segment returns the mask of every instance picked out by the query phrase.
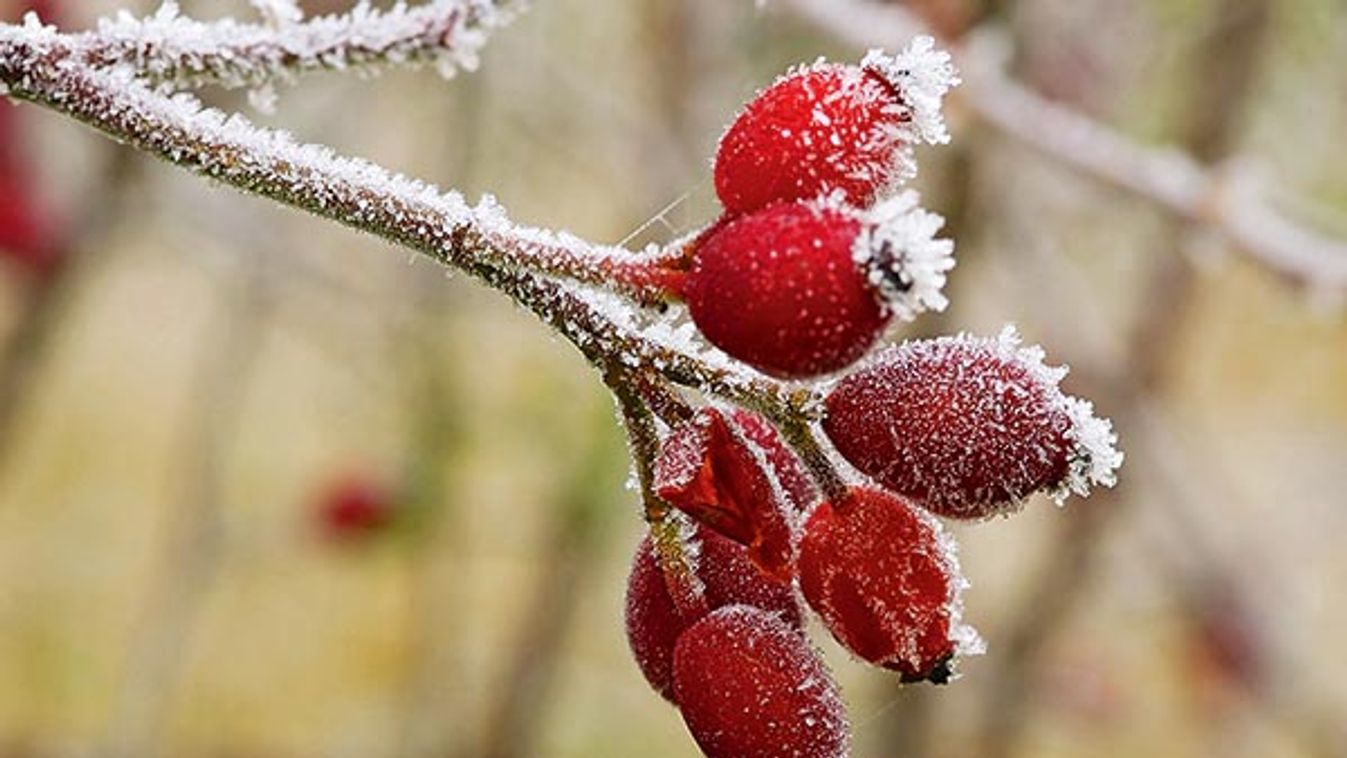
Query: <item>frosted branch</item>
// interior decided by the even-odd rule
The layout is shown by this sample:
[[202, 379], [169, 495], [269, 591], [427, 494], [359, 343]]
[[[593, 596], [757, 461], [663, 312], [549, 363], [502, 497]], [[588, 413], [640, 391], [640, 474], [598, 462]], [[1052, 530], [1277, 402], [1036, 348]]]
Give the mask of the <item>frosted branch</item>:
[[[961, 91], [970, 112], [999, 131], [1071, 167], [1156, 204], [1182, 219], [1206, 226], [1220, 233], [1231, 245], [1282, 278], [1304, 286], [1326, 290], [1347, 290], [1347, 242], [1331, 239], [1302, 226], [1270, 207], [1258, 194], [1231, 182], [1225, 174], [1207, 168], [1180, 150], [1144, 146], [1105, 125], [1049, 101], [1007, 77], [996, 64], [976, 57], [971, 50], [954, 50], [965, 84]], [[897, 5], [882, 5], [864, 0], [785, 0], [796, 13], [842, 39], [861, 47], [892, 44], [894, 40], [926, 33], [921, 19]]]
[[255, 127], [242, 117], [206, 108], [188, 94], [168, 95], [151, 89], [126, 68], [94, 69], [76, 60], [67, 38], [47, 28], [0, 26], [0, 79], [12, 96], [49, 106], [144, 151], [248, 193], [267, 197], [382, 237], [463, 269], [481, 262], [524, 267], [610, 285], [651, 300], [659, 289], [659, 270], [631, 251], [588, 244], [572, 235], [514, 225], [490, 197], [471, 208], [457, 192], [444, 193], [427, 184], [398, 175], [364, 161], [342, 157], [323, 147], [296, 143], [287, 133]]
[[[12, 97], [38, 103], [68, 115], [134, 147], [249, 194], [260, 195], [396, 243], [473, 274], [514, 297], [560, 331], [597, 364], [597, 356], [616, 357], [627, 368], [652, 370], [677, 383], [698, 388], [782, 418], [798, 406], [780, 385], [738, 369], [724, 357], [700, 356], [688, 333], [641, 323], [631, 309], [613, 303], [617, 296], [571, 289], [520, 268], [610, 284], [613, 271], [637, 271], [649, 261], [625, 249], [592, 245], [574, 236], [513, 224], [491, 197], [471, 207], [459, 193], [443, 191], [361, 160], [341, 157], [324, 147], [297, 143], [284, 132], [258, 128], [243, 118], [207, 109], [189, 95], [167, 95], [150, 89], [127, 68], [94, 69], [74, 57], [66, 38], [49, 28], [0, 26], [0, 79]], [[625, 286], [640, 296], [643, 279]]]
[[169, 0], [152, 16], [139, 20], [126, 13], [101, 21], [95, 30], [70, 37], [79, 57], [94, 66], [127, 65], [155, 81], [182, 86], [218, 85], [228, 87], [249, 87], [293, 80], [301, 74], [318, 71], [356, 69], [371, 71], [386, 66], [434, 66], [444, 75], [477, 67], [478, 53], [492, 32], [512, 21], [518, 0], [433, 0], [423, 5], [408, 7], [401, 3], [383, 12], [362, 2], [348, 14], [301, 21], [292, 3], [258, 0], [268, 23], [246, 24], [229, 19], [202, 23], [179, 15], [176, 3]]

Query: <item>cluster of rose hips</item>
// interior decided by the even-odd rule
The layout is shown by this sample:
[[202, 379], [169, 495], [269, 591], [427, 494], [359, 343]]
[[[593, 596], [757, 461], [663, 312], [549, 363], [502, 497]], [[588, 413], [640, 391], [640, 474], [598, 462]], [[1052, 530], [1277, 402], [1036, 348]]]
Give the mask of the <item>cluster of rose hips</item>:
[[[844, 375], [824, 378], [813, 387], [822, 399], [821, 429], [841, 460], [830, 462], [866, 485], [819, 481], [768, 419], [743, 409], [706, 405], [667, 431], [653, 465], [652, 488], [678, 514], [674, 530], [652, 530], [637, 551], [627, 590], [626, 624], [629, 643], [643, 674], [656, 691], [678, 706], [692, 736], [710, 758], [823, 758], [848, 754], [849, 730], [840, 693], [804, 633], [800, 597], [845, 648], [867, 662], [897, 672], [904, 681], [948, 681], [957, 655], [979, 651], [980, 639], [960, 621], [962, 580], [951, 540], [935, 516], [974, 520], [1012, 512], [1033, 492], [1086, 493], [1091, 483], [1111, 484], [1120, 460], [1108, 422], [1094, 418], [1089, 403], [1065, 396], [1057, 386], [1066, 370], [1045, 367], [1040, 349], [1021, 347], [1012, 329], [992, 339], [962, 336], [910, 342], [881, 349]], [[896, 189], [911, 174], [913, 145], [948, 141], [940, 115], [941, 97], [956, 81], [948, 56], [923, 38], [895, 57], [872, 51], [859, 66], [818, 63], [791, 71], [750, 101], [722, 139], [715, 164], [715, 187], [726, 212], [691, 244], [678, 291], [701, 334], [728, 355], [778, 379], [815, 379], [848, 368], [869, 354], [891, 322], [946, 305], [940, 290], [953, 263], [951, 242], [934, 238], [942, 219], [918, 208], [916, 193]]]

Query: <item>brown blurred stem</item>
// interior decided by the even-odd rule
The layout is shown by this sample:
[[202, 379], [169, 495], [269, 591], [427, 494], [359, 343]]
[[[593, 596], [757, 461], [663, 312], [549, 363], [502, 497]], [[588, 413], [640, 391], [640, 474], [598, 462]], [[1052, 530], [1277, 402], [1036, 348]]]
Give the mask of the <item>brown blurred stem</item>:
[[[1128, 502], [1126, 488], [1096, 493], [1089, 501], [1069, 508], [1044, 562], [997, 645], [1000, 652], [991, 662], [978, 755], [996, 758], [1015, 754], [1026, 728], [1034, 677], [1046, 652], [1085, 596], [1096, 566], [1104, 533]], [[1268, 31], [1269, 0], [1224, 0], [1213, 11], [1216, 22], [1206, 34], [1196, 63], [1194, 96], [1185, 127], [1184, 146], [1209, 164], [1228, 156], [1255, 83], [1257, 67]], [[1193, 288], [1193, 271], [1181, 247], [1193, 230], [1188, 224], [1175, 223], [1169, 235], [1180, 248], [1158, 257], [1144, 292], [1147, 301], [1138, 308], [1140, 315], [1119, 375], [1099, 378], [1102, 405], [1123, 421], [1139, 418], [1145, 398], [1162, 389], [1164, 370], [1186, 317]], [[1123, 435], [1134, 452], [1144, 441], [1144, 435], [1129, 436]]]
[[528, 601], [524, 617], [508, 650], [514, 651], [497, 686], [497, 698], [488, 710], [481, 749], [472, 755], [484, 758], [523, 758], [537, 754], [536, 743], [545, 721], [556, 681], [562, 650], [583, 593], [582, 586], [602, 552], [596, 549], [606, 516], [620, 488], [613, 485], [614, 473], [620, 470], [625, 453], [609, 431], [610, 416], [604, 408], [583, 431], [584, 449], [573, 468], [574, 474], [549, 511], [552, 515], [542, 551], [538, 557], [534, 585], [527, 593]]
[[98, 188], [89, 198], [98, 200], [88, 205], [72, 239], [65, 244], [56, 267], [32, 282], [27, 289], [15, 323], [0, 348], [0, 477], [14, 452], [15, 433], [20, 429], [19, 416], [30, 401], [41, 366], [55, 337], [60, 333], [64, 318], [76, 292], [81, 274], [86, 265], [86, 248], [101, 241], [118, 220], [123, 198], [130, 194], [123, 190], [133, 182], [142, 160], [131, 151], [113, 150], [104, 174], [93, 182]]
[[166, 542], [147, 601], [139, 618], [139, 630], [132, 644], [112, 714], [108, 739], [100, 753], [108, 758], [149, 758], [164, 754], [164, 732], [168, 724], [193, 628], [200, 614], [205, 593], [219, 569], [222, 554], [221, 491], [221, 464], [236, 428], [270, 309], [259, 271], [250, 271], [245, 281], [237, 285], [230, 300], [218, 306], [214, 321], [202, 342], [202, 352], [191, 397], [193, 404], [180, 449], [184, 450], [183, 490], [168, 518]]

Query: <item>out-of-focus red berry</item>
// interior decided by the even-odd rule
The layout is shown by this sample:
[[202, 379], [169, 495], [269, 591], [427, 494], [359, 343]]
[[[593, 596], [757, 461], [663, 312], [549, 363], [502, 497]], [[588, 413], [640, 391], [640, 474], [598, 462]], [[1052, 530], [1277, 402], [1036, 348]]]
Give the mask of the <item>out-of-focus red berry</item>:
[[702, 407], [690, 421], [674, 429], [665, 442], [655, 462], [653, 483], [657, 494], [667, 502], [705, 525], [746, 546], [749, 557], [765, 571], [783, 580], [789, 580], [792, 570], [791, 531], [787, 515], [794, 507], [785, 501], [785, 492], [774, 487], [770, 473], [751, 445], [716, 407]]
[[660, 566], [649, 537], [644, 537], [637, 550], [628, 581], [625, 615], [628, 642], [639, 667], [652, 688], [668, 700], [673, 701], [672, 668], [673, 650], [680, 634], [709, 611], [728, 605], [742, 604], [757, 607], [778, 616], [797, 629], [803, 622], [789, 583], [780, 581], [763, 573], [749, 560], [742, 546], [706, 528], [699, 528], [696, 533], [695, 573], [703, 601], [700, 611], [680, 610], [669, 590], [666, 575]]
[[841, 758], [849, 752], [849, 730], [843, 702], [826, 666], [798, 629], [782, 621], [779, 616], [748, 606], [732, 606], [720, 609], [695, 624], [680, 637], [674, 655], [674, 685], [683, 718], [695, 740], [708, 758]]
[[382, 483], [366, 477], [348, 476], [333, 482], [321, 493], [317, 505], [317, 516], [321, 530], [328, 537], [342, 541], [361, 541], [386, 529], [394, 520], [397, 510], [396, 495]]
[[860, 658], [902, 673], [904, 680], [930, 680], [943, 684], [950, 675], [950, 661], [961, 649], [974, 650], [976, 635], [959, 621], [959, 593], [963, 585], [951, 543], [944, 540], [937, 522], [896, 496], [877, 490], [854, 488], [843, 503], [824, 502], [810, 518], [800, 545], [800, 587], [807, 601], [839, 642]]

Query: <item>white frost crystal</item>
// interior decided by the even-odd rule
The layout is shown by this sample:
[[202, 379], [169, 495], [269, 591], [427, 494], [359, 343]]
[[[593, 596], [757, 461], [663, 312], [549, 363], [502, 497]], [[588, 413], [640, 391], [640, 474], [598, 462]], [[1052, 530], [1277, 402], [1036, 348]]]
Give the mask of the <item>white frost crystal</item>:
[[882, 202], [865, 214], [865, 224], [853, 247], [853, 259], [864, 268], [871, 283], [879, 289], [892, 312], [903, 320], [911, 320], [926, 310], [942, 311], [949, 302], [942, 292], [949, 270], [955, 266], [953, 240], [934, 238], [944, 223], [942, 216], [919, 208], [919, 194], [908, 189]]
[[862, 67], [876, 72], [890, 83], [898, 93], [909, 118], [906, 141], [933, 144], [944, 144], [950, 141], [942, 116], [942, 101], [947, 92], [962, 81], [958, 76], [949, 53], [935, 48], [933, 39], [928, 36], [918, 36], [902, 52], [892, 56], [879, 49], [871, 49], [862, 60]]

